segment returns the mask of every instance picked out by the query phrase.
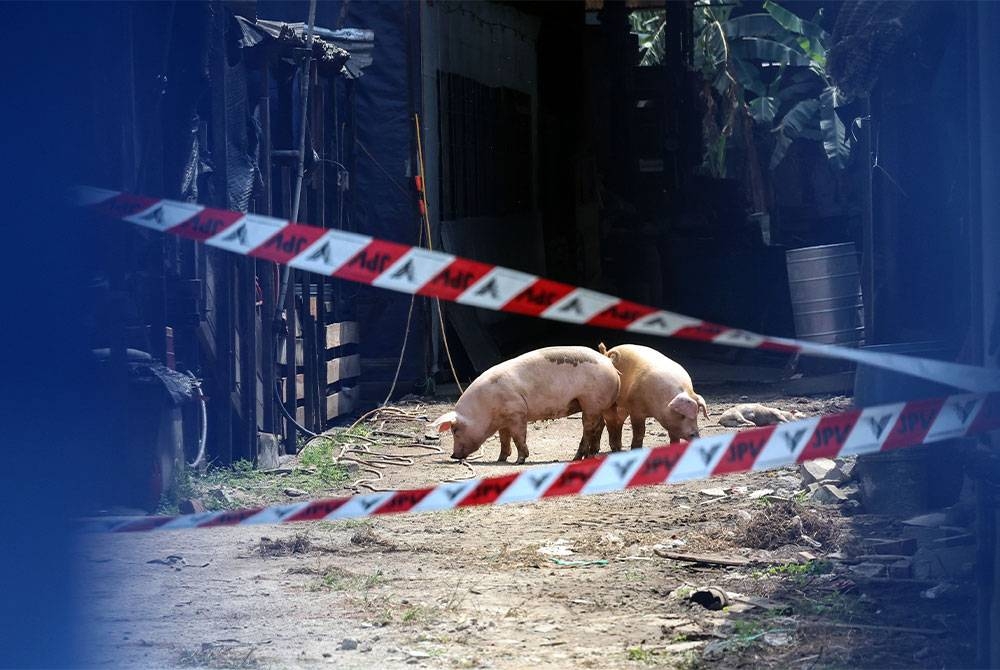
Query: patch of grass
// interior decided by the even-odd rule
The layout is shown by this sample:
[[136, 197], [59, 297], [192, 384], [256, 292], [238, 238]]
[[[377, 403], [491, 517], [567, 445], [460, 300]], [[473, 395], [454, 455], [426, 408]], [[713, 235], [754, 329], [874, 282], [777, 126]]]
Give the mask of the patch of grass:
[[245, 648], [223, 647], [205, 642], [199, 650], [191, 651], [182, 651], [178, 659], [178, 665], [184, 667], [207, 667], [225, 670], [241, 668], [258, 668], [262, 665], [253, 656], [257, 648], [251, 647], [248, 652]]
[[159, 515], [177, 515], [179, 511], [178, 505], [181, 500], [193, 498], [196, 494], [190, 473], [186, 467], [181, 466], [174, 469], [175, 476], [167, 490], [162, 493], [156, 510]]
[[381, 570], [377, 570], [373, 573], [366, 575], [356, 574], [331, 565], [322, 575], [318, 584], [314, 586], [313, 590], [326, 589], [336, 591], [367, 591], [384, 582], [385, 578]]
[[633, 662], [639, 662], [651, 664], [656, 662], [656, 655], [654, 652], [644, 648], [641, 646], [626, 648], [626, 659]]
[[307, 536], [303, 533], [298, 533], [289, 538], [281, 538], [273, 540], [267, 537], [261, 537], [258, 547], [258, 553], [263, 557], [269, 557], [286, 556], [299, 553], [307, 553], [311, 546], [311, 542]]

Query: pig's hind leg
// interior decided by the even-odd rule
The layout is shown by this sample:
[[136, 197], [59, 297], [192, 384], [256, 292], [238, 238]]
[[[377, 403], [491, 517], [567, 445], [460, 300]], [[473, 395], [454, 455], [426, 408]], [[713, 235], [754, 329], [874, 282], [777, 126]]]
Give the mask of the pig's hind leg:
[[645, 416], [642, 417], [631, 415], [630, 418], [633, 434], [632, 436], [631, 449], [637, 449], [642, 447], [645, 430]]
[[622, 431], [625, 419], [627, 415], [624, 411], [614, 406], [603, 413], [603, 418], [607, 426], [610, 450], [613, 452], [621, 451], [622, 447]]
[[511, 431], [504, 429], [499, 429], [499, 438], [501, 446], [500, 453], [497, 462], [507, 462], [511, 454]]
[[519, 418], [516, 424], [516, 428], [510, 430], [510, 434], [518, 451], [518, 457], [515, 464], [523, 464], [529, 455], [528, 448], [526, 443], [527, 425], [526, 416]]

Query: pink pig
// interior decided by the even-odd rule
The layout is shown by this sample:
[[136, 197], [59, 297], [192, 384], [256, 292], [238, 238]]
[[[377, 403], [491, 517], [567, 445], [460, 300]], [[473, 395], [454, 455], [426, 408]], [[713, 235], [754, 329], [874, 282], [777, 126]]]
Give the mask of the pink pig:
[[619, 389], [619, 374], [610, 359], [591, 349], [580, 346], [564, 346], [538, 349], [499, 364], [485, 371], [466, 389], [453, 410], [436, 419], [432, 425], [441, 432], [451, 429], [454, 440], [452, 459], [464, 459], [477, 450], [491, 436], [499, 430], [501, 446], [498, 462], [506, 462], [510, 456], [512, 438], [518, 451], [517, 464], [523, 463], [529, 454], [526, 442], [527, 423], [536, 420], [560, 418], [582, 411], [583, 435], [574, 460], [596, 454], [604, 424], [602, 414], [614, 405]]
[[626, 417], [630, 418], [633, 431], [631, 449], [642, 447], [646, 417], [653, 417], [667, 430], [671, 443], [698, 437], [698, 409], [708, 418], [707, 406], [703, 397], [694, 392], [691, 378], [683, 367], [652, 348], [639, 345], [623, 344], [608, 350], [602, 342], [597, 349], [609, 358], [621, 374], [621, 386], [616, 406], [605, 412], [604, 417], [607, 424], [611, 449], [618, 452], [621, 448], [621, 432]]

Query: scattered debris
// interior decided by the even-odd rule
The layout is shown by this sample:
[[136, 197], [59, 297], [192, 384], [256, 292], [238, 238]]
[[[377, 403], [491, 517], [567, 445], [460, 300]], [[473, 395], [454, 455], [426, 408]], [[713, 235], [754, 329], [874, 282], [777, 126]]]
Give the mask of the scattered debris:
[[572, 555], [575, 553], [571, 548], [572, 542], [563, 538], [559, 538], [551, 544], [537, 549], [537, 553], [549, 556], [567, 556]]
[[936, 512], [932, 513], [919, 515], [903, 521], [902, 523], [906, 525], [930, 528], [936, 528], [947, 524], [947, 515], [942, 512]]
[[568, 561], [563, 559], [555, 558], [550, 558], [549, 560], [557, 565], [564, 567], [584, 567], [594, 565], [608, 565], [609, 561], [606, 559], [601, 559], [579, 560]]
[[710, 488], [706, 489], [702, 489], [700, 492], [701, 494], [715, 498], [721, 497], [725, 497], [727, 495], [725, 490], [722, 488]]
[[769, 631], [763, 634], [763, 639], [764, 643], [773, 646], [786, 646], [792, 643], [792, 637], [786, 632], [782, 631]]
[[687, 562], [700, 563], [708, 565], [719, 565], [733, 567], [743, 567], [751, 564], [752, 560], [741, 558], [729, 558], [720, 556], [702, 555], [682, 554], [673, 552], [658, 550], [654, 548], [654, 552], [657, 556], [674, 560]]
[[803, 535], [825, 546], [832, 544], [836, 536], [836, 528], [831, 522], [824, 519], [816, 512], [793, 501], [777, 499], [769, 505], [759, 510], [738, 532], [738, 540], [742, 546], [760, 549], [775, 549], [784, 545], [799, 543]]
[[366, 547], [379, 546], [392, 549], [396, 546], [393, 542], [378, 535], [371, 526], [364, 526], [352, 535], [350, 542], [355, 545]]
[[162, 559], [154, 559], [147, 561], [147, 564], [158, 564], [167, 565], [177, 571], [181, 570], [186, 565], [186, 561], [182, 556], [176, 555], [169, 555]]
[[266, 557], [289, 556], [287, 555], [307, 553], [311, 547], [311, 542], [304, 533], [298, 533], [291, 537], [273, 540], [267, 537], [261, 537], [257, 549], [260, 556]]
[[284, 494], [290, 497], [300, 497], [308, 495], [308, 492], [300, 489], [290, 487], [283, 489]]
[[358, 648], [359, 644], [357, 640], [349, 638], [344, 638], [341, 642], [338, 649], [343, 650], [354, 650]]
[[774, 489], [764, 488], [766, 489], [761, 489], [751, 492], [748, 497], [752, 500], [756, 500], [762, 498], [773, 495], [776, 491]]

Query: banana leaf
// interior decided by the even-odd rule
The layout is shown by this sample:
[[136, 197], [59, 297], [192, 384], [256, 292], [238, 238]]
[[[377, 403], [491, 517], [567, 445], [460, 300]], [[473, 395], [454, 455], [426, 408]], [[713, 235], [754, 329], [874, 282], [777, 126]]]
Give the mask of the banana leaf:
[[789, 137], [782, 131], [775, 131], [775, 146], [772, 152], [769, 165], [770, 169], [774, 170], [782, 161], [793, 141], [793, 138]]
[[765, 62], [808, 67], [811, 63], [809, 58], [795, 50], [776, 41], [758, 38], [742, 38], [731, 43], [730, 48], [730, 58], [734, 57]]
[[836, 112], [837, 102], [837, 89], [831, 86], [824, 89], [820, 96], [820, 126], [822, 133], [824, 149], [828, 158], [836, 168], [843, 169], [846, 165], [850, 155], [850, 148], [846, 141], [844, 125]]
[[730, 63], [730, 68], [733, 75], [737, 81], [745, 90], [750, 91], [758, 96], [762, 96], [766, 95], [767, 90], [765, 85], [760, 78], [758, 68], [744, 60], [740, 58], [731, 58]]
[[819, 25], [810, 21], [802, 19], [771, 0], [765, 0], [763, 8], [775, 21], [787, 30], [793, 33], [818, 40], [825, 45], [829, 37], [828, 33]]
[[819, 113], [820, 101], [813, 99], [808, 99], [800, 102], [793, 106], [784, 116], [778, 126], [778, 130], [792, 139], [801, 135], [811, 127], [815, 127], [817, 113]]
[[754, 120], [759, 124], [765, 124], [770, 125], [773, 123], [778, 107], [776, 99], [772, 97], [762, 96], [753, 99], [748, 104], [749, 109]]

